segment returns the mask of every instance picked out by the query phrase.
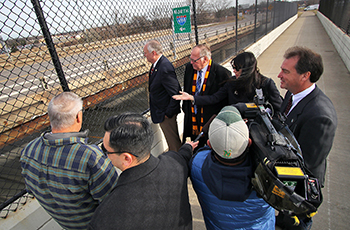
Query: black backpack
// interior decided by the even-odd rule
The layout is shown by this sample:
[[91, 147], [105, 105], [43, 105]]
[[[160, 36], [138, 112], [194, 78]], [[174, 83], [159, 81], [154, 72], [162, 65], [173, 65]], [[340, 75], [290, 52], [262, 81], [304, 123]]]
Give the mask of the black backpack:
[[322, 202], [322, 195], [320, 186], [317, 180], [305, 166], [300, 147], [294, 136], [288, 127], [284, 123], [285, 117], [279, 113], [272, 118], [266, 111], [262, 97], [256, 98], [253, 103], [239, 103], [234, 105], [240, 112], [243, 119], [247, 119], [247, 124], [249, 128], [250, 137], [252, 140], [252, 144], [250, 148], [250, 153], [255, 162], [255, 170], [252, 182], [254, 188], [259, 195], [276, 210], [286, 212], [291, 215], [304, 215], [310, 217], [316, 214], [318, 208]]

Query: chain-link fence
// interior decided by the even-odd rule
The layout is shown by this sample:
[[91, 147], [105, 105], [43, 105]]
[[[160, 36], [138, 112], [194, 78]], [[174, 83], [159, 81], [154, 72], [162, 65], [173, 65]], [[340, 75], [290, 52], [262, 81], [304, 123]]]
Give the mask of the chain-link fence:
[[350, 1], [348, 0], [335, 0], [331, 1], [327, 0], [320, 0], [319, 11], [323, 14], [337, 26], [342, 30], [348, 35], [350, 35]]
[[[48, 103], [54, 96], [63, 91], [73, 91], [84, 99], [84, 114], [83, 129], [90, 129], [90, 142], [97, 143], [103, 136], [103, 123], [109, 116], [127, 111], [146, 113], [149, 107], [148, 100], [148, 73], [150, 65], [143, 56], [143, 46], [147, 40], [156, 39], [162, 43], [165, 55], [174, 65], [181, 85], [183, 80], [184, 66], [188, 62], [191, 49], [198, 43], [208, 43], [211, 47], [214, 61], [219, 63], [233, 56], [237, 52], [266, 34], [289, 18], [297, 13], [297, 6], [293, 3], [264, 0], [244, 0], [239, 1], [217, 0], [150, 0], [146, 2], [138, 0], [117, 1], [107, 0], [89, 1], [75, 0], [71, 1], [5, 0], [0, 5], [0, 52], [0, 78], [1, 83], [0, 108], [0, 203], [1, 217], [6, 217], [9, 211], [17, 210], [18, 204], [26, 201], [24, 186], [19, 161], [21, 149], [31, 140], [37, 137], [44, 131], [49, 129], [49, 122], [46, 111]], [[173, 18], [173, 8], [191, 6], [192, 33], [173, 33], [172, 24], [177, 22]]]

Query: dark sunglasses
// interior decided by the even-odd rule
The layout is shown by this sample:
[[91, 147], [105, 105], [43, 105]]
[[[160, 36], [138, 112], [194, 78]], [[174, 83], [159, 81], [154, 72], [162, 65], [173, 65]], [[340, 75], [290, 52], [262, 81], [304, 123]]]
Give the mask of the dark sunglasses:
[[232, 60], [231, 63], [232, 68], [236, 70], [237, 71], [239, 71], [239, 69], [236, 65], [235, 67], [234, 60]]
[[105, 147], [104, 148], [104, 143], [103, 145], [102, 143], [101, 148], [104, 154], [108, 155], [109, 154], [115, 154], [128, 153], [136, 157], [138, 157], [138, 156], [134, 154], [127, 151], [125, 151], [111, 152], [107, 151]]

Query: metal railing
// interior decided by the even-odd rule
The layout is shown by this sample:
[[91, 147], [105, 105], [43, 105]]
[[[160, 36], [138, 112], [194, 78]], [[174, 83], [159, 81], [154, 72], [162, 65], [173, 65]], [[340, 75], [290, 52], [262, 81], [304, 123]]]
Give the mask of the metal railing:
[[[5, 0], [0, 6], [0, 80], [1, 84], [0, 111], [0, 216], [5, 218], [10, 211], [15, 211], [20, 203], [25, 203], [28, 198], [25, 194], [25, 188], [19, 161], [21, 150], [28, 142], [37, 137], [44, 131], [49, 129], [49, 122], [46, 111], [48, 103], [53, 97], [63, 91], [73, 91], [84, 99], [84, 114], [83, 129], [90, 129], [90, 143], [97, 143], [103, 136], [103, 123], [109, 116], [128, 111], [143, 113], [148, 112], [148, 73], [150, 65], [143, 56], [143, 46], [147, 40], [157, 39], [163, 44], [164, 54], [175, 66], [180, 85], [183, 81], [184, 67], [188, 60], [191, 50], [197, 43], [208, 43], [211, 47], [214, 61], [219, 63], [227, 59], [254, 42], [297, 13], [297, 5], [293, 3], [264, 0], [238, 1], [180, 0], [151, 0], [146, 2], [137, 0], [117, 1], [108, 0], [88, 1], [77, 0], [73, 1]], [[172, 27], [172, 8], [191, 6], [192, 32], [184, 34], [174, 34]]]
[[320, 0], [319, 9], [319, 11], [323, 14], [337, 26], [342, 30], [348, 35], [350, 35], [350, 1], [348, 0], [335, 0], [331, 1], [325, 0]]

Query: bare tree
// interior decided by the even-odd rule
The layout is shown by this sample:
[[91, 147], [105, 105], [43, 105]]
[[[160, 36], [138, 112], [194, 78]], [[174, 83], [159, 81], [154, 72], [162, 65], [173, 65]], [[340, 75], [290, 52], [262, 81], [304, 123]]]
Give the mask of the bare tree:
[[[202, 13], [209, 11], [210, 7], [210, 4], [206, 1], [208, 0], [195, 0], [196, 8], [196, 12], [199, 16]], [[187, 4], [192, 6], [192, 0], [187, 0]]]
[[[214, 21], [212, 21], [214, 18], [211, 11], [210, 10], [210, 3], [208, 3], [212, 0], [195, 0], [196, 10], [195, 8], [196, 12], [197, 24], [206, 24]], [[191, 5], [193, 11], [193, 9], [192, 0], [187, 0], [188, 5]], [[193, 21], [193, 18], [192, 19]]]
[[150, 30], [151, 24], [148, 19], [144, 16], [134, 16], [130, 24], [132, 25], [132, 29], [134, 29], [134, 32], [137, 33], [144, 32], [148, 32]]
[[210, 4], [210, 7], [214, 13], [216, 18], [219, 19], [226, 16], [226, 12], [228, 8], [229, 10], [230, 4], [231, 2], [228, 0], [212, 0]]
[[161, 3], [154, 6], [148, 15], [148, 18], [149, 16], [151, 23], [152, 21], [153, 30], [157, 30], [162, 29], [171, 28], [171, 20], [172, 10], [170, 6], [167, 4]]

